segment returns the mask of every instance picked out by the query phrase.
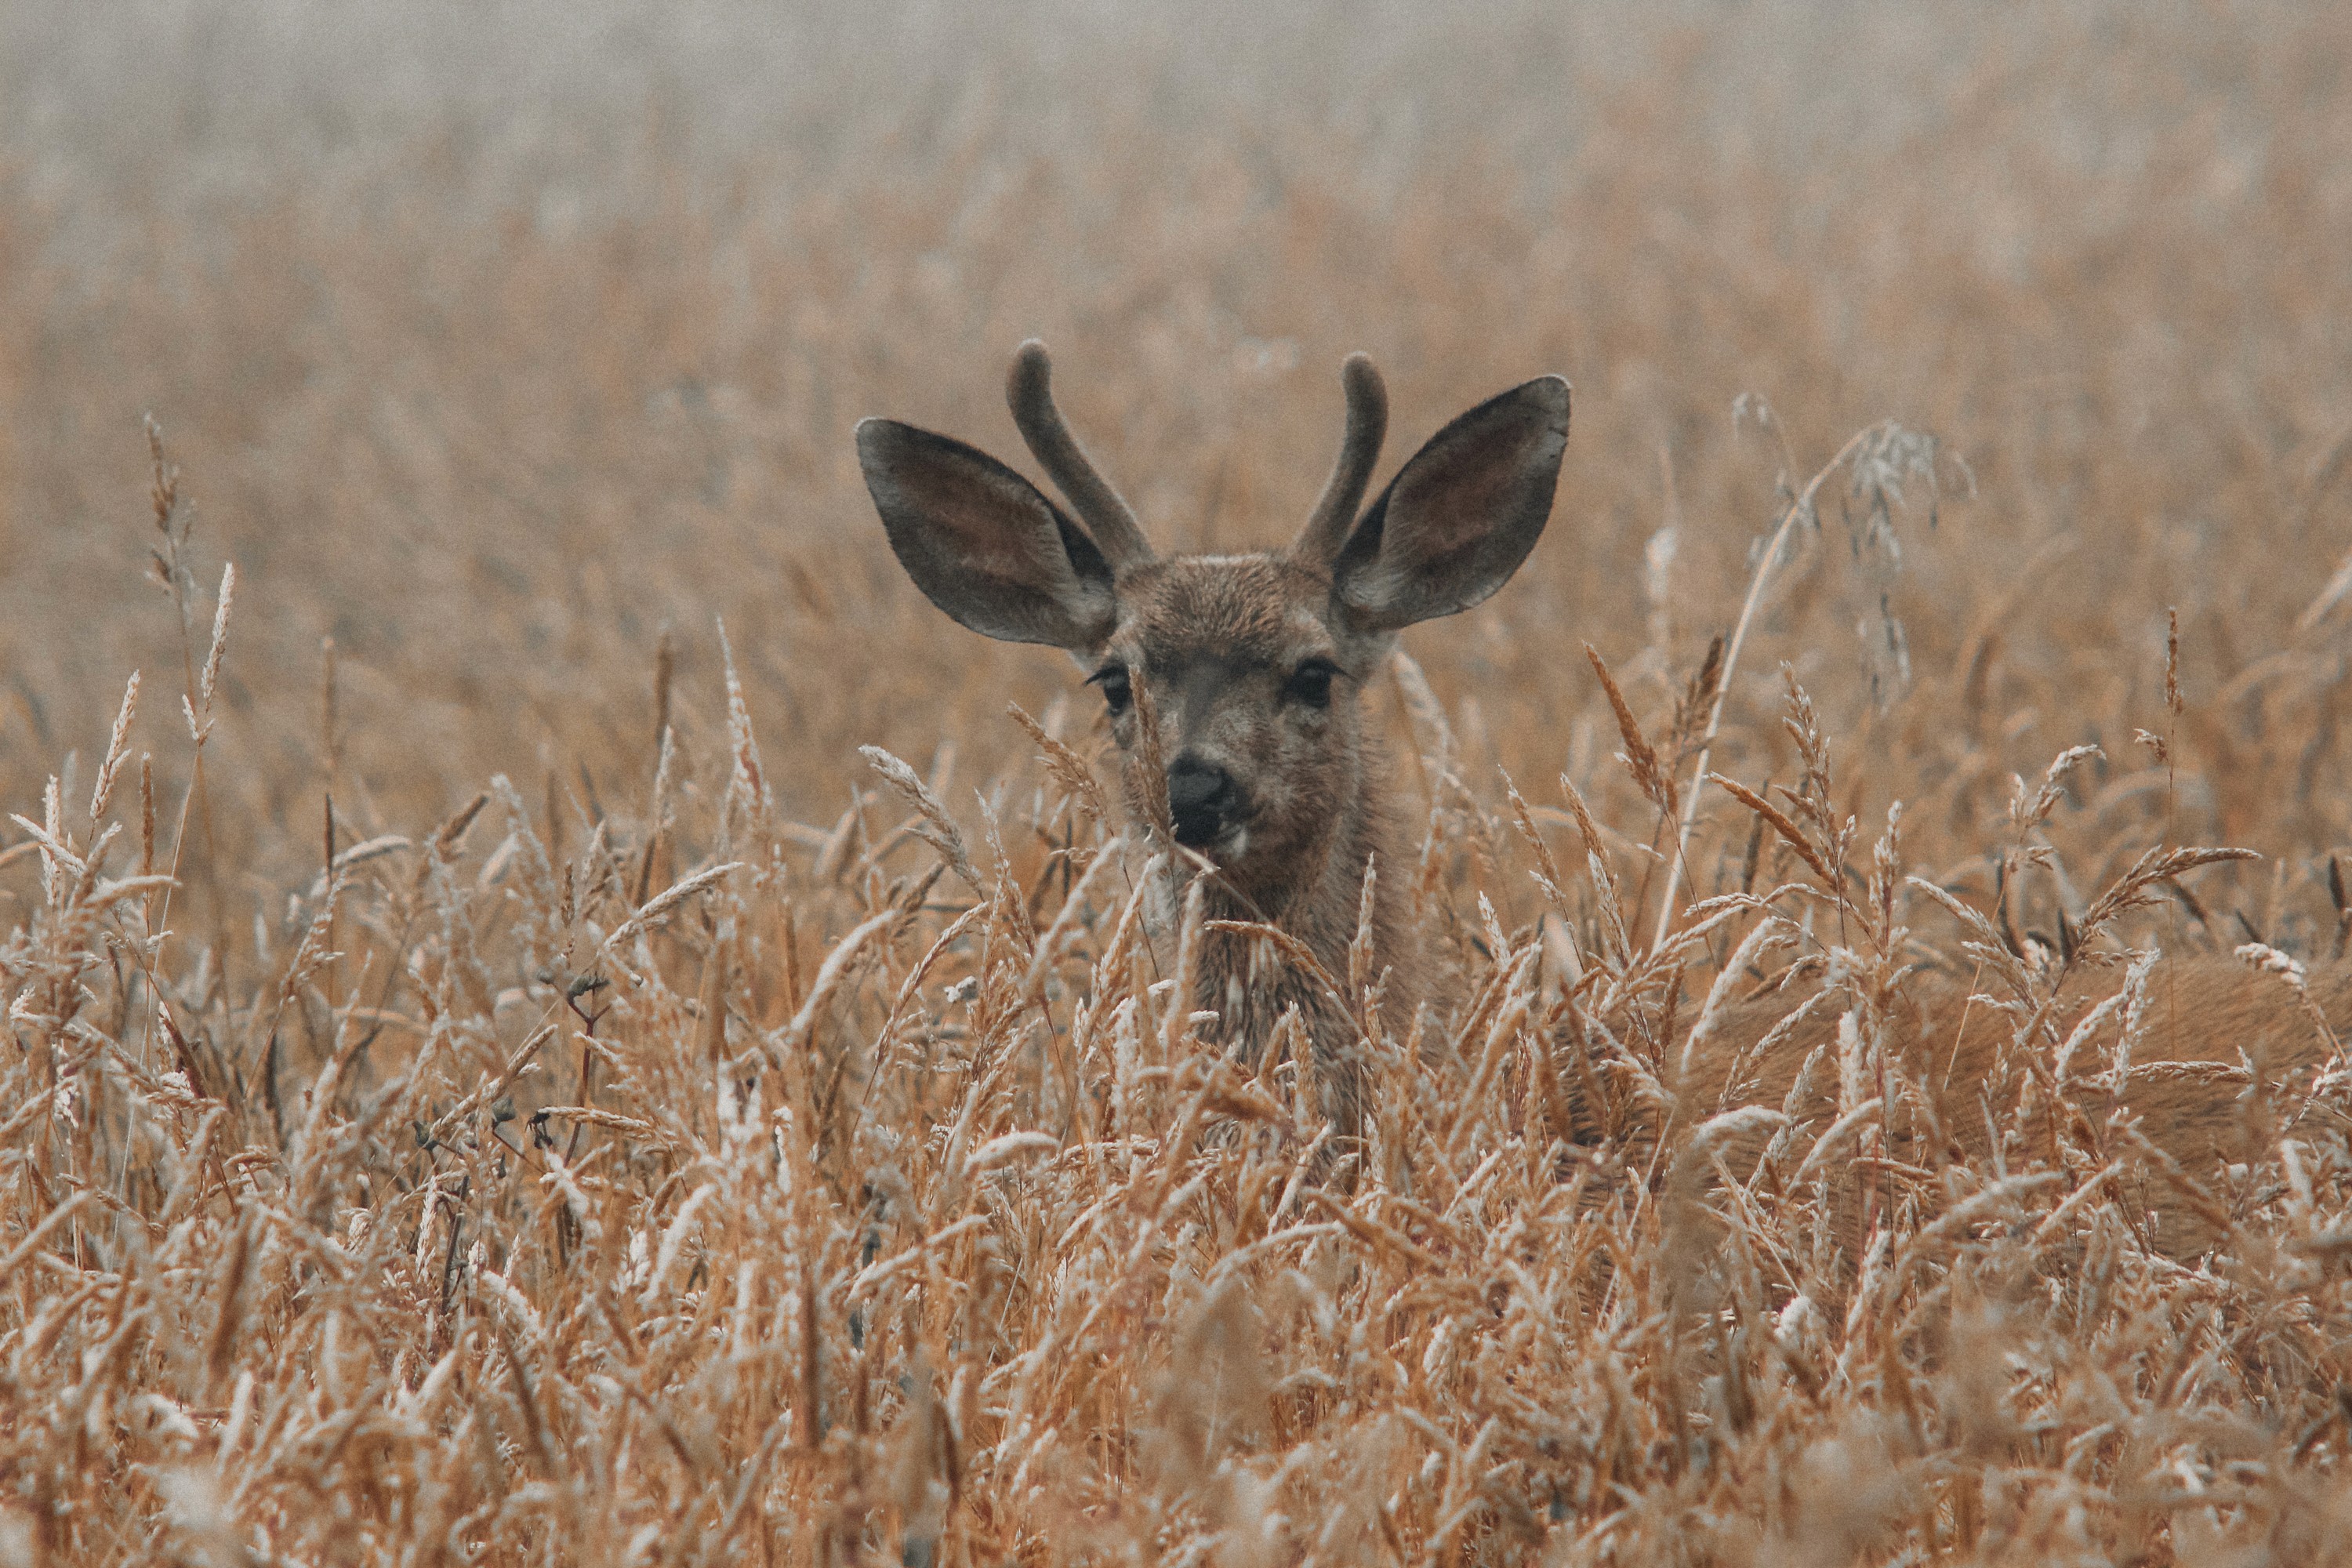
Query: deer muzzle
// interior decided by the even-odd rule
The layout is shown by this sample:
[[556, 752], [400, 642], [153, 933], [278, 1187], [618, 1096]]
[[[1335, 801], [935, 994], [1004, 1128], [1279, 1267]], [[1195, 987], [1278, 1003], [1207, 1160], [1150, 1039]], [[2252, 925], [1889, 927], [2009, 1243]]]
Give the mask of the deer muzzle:
[[1176, 842], [1191, 849], [1208, 847], [1241, 821], [1245, 813], [1241, 787], [1224, 767], [1192, 752], [1180, 755], [1168, 770], [1168, 798]]

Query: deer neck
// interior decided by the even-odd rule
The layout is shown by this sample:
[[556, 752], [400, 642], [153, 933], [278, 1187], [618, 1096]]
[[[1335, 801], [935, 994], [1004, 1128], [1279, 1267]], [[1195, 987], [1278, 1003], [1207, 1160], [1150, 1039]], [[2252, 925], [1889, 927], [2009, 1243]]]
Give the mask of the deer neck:
[[[1343, 990], [1349, 982], [1351, 951], [1362, 924], [1367, 868], [1372, 871], [1370, 961], [1364, 978], [1383, 986], [1382, 1013], [1402, 1025], [1421, 999], [1420, 972], [1402, 936], [1412, 868], [1390, 790], [1386, 755], [1375, 739], [1366, 736], [1348, 789], [1328, 813], [1328, 828], [1308, 843], [1284, 874], [1259, 886], [1236, 885], [1222, 877], [1209, 879], [1203, 890], [1204, 913], [1211, 919], [1269, 922], [1300, 942]], [[1313, 1030], [1328, 1008], [1318, 983], [1287, 964], [1269, 964], [1247, 938], [1221, 932], [1204, 947], [1194, 994], [1197, 1006], [1231, 1015], [1239, 1004], [1247, 1034], [1256, 1035], [1293, 1002], [1301, 1005]]]

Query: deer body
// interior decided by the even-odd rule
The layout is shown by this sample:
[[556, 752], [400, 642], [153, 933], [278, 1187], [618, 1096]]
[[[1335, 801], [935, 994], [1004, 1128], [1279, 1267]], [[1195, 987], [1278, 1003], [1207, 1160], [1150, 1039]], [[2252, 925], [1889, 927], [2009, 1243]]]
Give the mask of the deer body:
[[[1499, 589], [1533, 548], [1549, 515], [1569, 422], [1569, 386], [1557, 376], [1531, 381], [1469, 411], [1430, 439], [1368, 508], [1362, 504], [1386, 428], [1386, 395], [1368, 360], [1352, 356], [1344, 371], [1349, 416], [1339, 461], [1309, 520], [1286, 551], [1238, 555], [1156, 556], [1125, 504], [1087, 459], [1053, 406], [1045, 351], [1033, 342], [1015, 359], [1007, 395], [1025, 441], [1071, 506], [1067, 512], [1015, 472], [965, 444], [888, 420], [866, 419], [856, 431], [863, 471], [897, 557], [928, 598], [960, 623], [995, 638], [1059, 646], [1076, 658], [1107, 701], [1130, 814], [1172, 842], [1212, 920], [1270, 924], [1305, 946], [1326, 973], [1345, 977], [1369, 897], [1370, 966], [1391, 1017], [1410, 1017], [1423, 980], [1402, 926], [1400, 834], [1385, 763], [1360, 701], [1405, 626], [1468, 609]], [[1208, 930], [1194, 956], [1194, 1006], [1219, 1016], [1211, 1035], [1254, 1059], [1295, 1009], [1321, 1074], [1324, 1102], [1345, 1129], [1356, 1123], [1354, 1076], [1345, 1064], [1356, 1026], [1323, 986], [1261, 936]]]
[[[1801, 999], [1764, 998], [1728, 1007], [1688, 1056], [1666, 1114], [1631, 1097], [1594, 1096], [1585, 1086], [1613, 1075], [1561, 1074], [1578, 1139], [1626, 1150], [1633, 1169], [1668, 1168], [1695, 1152], [1698, 1168], [1719, 1157], [1744, 1180], [1780, 1124], [1748, 1117], [1719, 1144], [1696, 1133], [1721, 1112], [1746, 1105], [1772, 1108], [1819, 1133], [1854, 1108], [1848, 1100], [1885, 1093], [1883, 1152], [1921, 1171], [1963, 1158], [1981, 1172], [2097, 1166], [2121, 1155], [2130, 1171], [2128, 1200], [2151, 1216], [2150, 1237], [2175, 1256], [2201, 1251], [2224, 1240], [2229, 1201], [2216, 1180], [2225, 1166], [2265, 1159], [2279, 1137], [2340, 1139], [2352, 1124], [2339, 1090], [2314, 1092], [2314, 1072], [2336, 1058], [2341, 1028], [2352, 1024], [2352, 963], [2314, 968], [2300, 992], [2281, 977], [2220, 956], [2166, 960], [2148, 975], [2139, 1027], [2116, 1076], [2123, 1018], [2119, 1009], [2088, 1033], [2059, 1077], [2056, 1045], [2119, 986], [2114, 972], [2071, 979], [2050, 1002], [2030, 1060], [2015, 1037], [2016, 1018], [1974, 997], [1966, 977], [1930, 973], [1912, 977], [1885, 1012], [1878, 1042], [1885, 1071], [1871, 1071], [1859, 1089], [1842, 1085], [1841, 1054], [1861, 1046], [1832, 1010], [1818, 1010], [1773, 1037]], [[1839, 1205], [1849, 1225], [1859, 1219], [1848, 1194]], [[1664, 1135], [1666, 1161], [1652, 1159]]]
[[[1324, 1067], [1357, 1026], [1317, 979], [1252, 935], [1215, 928], [1223, 922], [1272, 924], [1304, 943], [1326, 974], [1346, 977], [1370, 880], [1372, 975], [1384, 977], [1382, 1005], [1391, 1016], [1409, 1018], [1424, 994], [1423, 970], [1403, 931], [1402, 826], [1391, 798], [1385, 748], [1366, 725], [1353, 689], [1372, 675], [1384, 648], [1330, 679], [1334, 692], [1319, 709], [1285, 700], [1281, 675], [1337, 653], [1316, 614], [1329, 584], [1293, 563], [1261, 556], [1172, 561], [1139, 571], [1137, 597], [1151, 608], [1115, 632], [1108, 647], [1157, 676], [1148, 696], [1112, 720], [1127, 756], [1121, 781], [1132, 813], [1147, 820], [1151, 808], [1146, 750], [1167, 758], [1169, 825], [1179, 846], [1211, 858], [1216, 869], [1197, 879], [1204, 921], [1194, 960], [1194, 1004], [1219, 1016], [1204, 1034], [1254, 1058], [1294, 1007]], [[1354, 1121], [1351, 1079], [1340, 1072], [1324, 1086], [1343, 1125]], [[1148, 748], [1136, 733], [1150, 709], [1158, 743]]]

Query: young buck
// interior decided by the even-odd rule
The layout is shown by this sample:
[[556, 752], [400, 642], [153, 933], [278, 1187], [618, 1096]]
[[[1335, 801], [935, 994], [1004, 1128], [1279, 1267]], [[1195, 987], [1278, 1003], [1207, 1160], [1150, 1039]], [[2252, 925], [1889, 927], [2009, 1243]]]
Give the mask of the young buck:
[[[1067, 511], [1020, 475], [971, 446], [891, 420], [866, 419], [856, 432], [864, 475], [896, 555], [920, 591], [956, 621], [992, 638], [1057, 646], [1077, 659], [1108, 704], [1130, 812], [1172, 836], [1199, 870], [1207, 919], [1270, 923], [1306, 947], [1326, 975], [1346, 977], [1360, 924], [1370, 935], [1367, 978], [1384, 982], [1383, 1013], [1409, 1021], [1424, 982], [1403, 925], [1404, 855], [1382, 751], [1361, 701], [1404, 626], [1471, 608], [1499, 590], [1536, 545], [1550, 512], [1570, 422], [1570, 385], [1557, 375], [1532, 380], [1456, 417], [1410, 458], [1368, 508], [1362, 505], [1386, 430], [1386, 394], [1369, 358], [1352, 355], [1342, 371], [1348, 413], [1338, 461], [1309, 518], [1286, 549], [1257, 554], [1158, 556], [1128, 506], [1088, 459], [1055, 407], [1046, 350], [1033, 340], [1018, 351], [1008, 383], [1012, 414], [1033, 455], [1068, 502]], [[1255, 1061], [1288, 1010], [1297, 1009], [1327, 1110], [1344, 1131], [1356, 1124], [1355, 1026], [1328, 987], [1262, 938], [1208, 931], [1195, 954], [1195, 1006], [1219, 1015], [1210, 1036]]]
[[[1387, 421], [1381, 378], [1361, 355], [1345, 364], [1348, 418], [1338, 463], [1304, 529], [1281, 552], [1159, 558], [1055, 410], [1045, 349], [1031, 342], [1015, 357], [1008, 392], [1016, 425], [1071, 511], [1002, 464], [961, 442], [883, 419], [857, 427], [862, 468], [897, 556], [925, 595], [957, 621], [991, 637], [1059, 646], [1077, 658], [1108, 702], [1130, 811], [1171, 837], [1192, 861], [1208, 920], [1274, 925], [1309, 952], [1324, 976], [1381, 978], [1383, 1013], [1410, 1019], [1425, 983], [1403, 921], [1402, 843], [1381, 749], [1360, 700], [1405, 626], [1468, 609], [1497, 591], [1532, 550], [1549, 518], [1570, 421], [1568, 384], [1545, 376], [1489, 400], [1443, 428], [1363, 507]], [[2154, 1148], [2130, 1178], [2151, 1238], [2176, 1254], [2211, 1247], [2234, 1223], [2225, 1203], [2202, 1192], [2218, 1166], [2261, 1158], [2280, 1132], [2333, 1136], [2342, 1127], [2340, 1030], [2352, 1025], [2352, 965], [2326, 964], [2297, 984], [2221, 959], [2171, 961], [2153, 973], [2132, 1045], [2118, 1043], [2124, 1015], [2085, 1020], [2105, 991], [2080, 976], [2044, 1006], [2048, 1040], [2076, 1039], [2080, 1060], [2043, 1062], [1959, 974], [1917, 973], [1889, 1002], [1879, 1069], [1857, 1076], [1842, 1066], [1856, 1048], [1832, 1008], [1784, 1025], [1794, 999], [1737, 1004], [1672, 1051], [1662, 1096], [1624, 1092], [1589, 1041], [1559, 1040], [1559, 1079], [1570, 1141], [1617, 1149], [1631, 1171], [1745, 1171], [1780, 1125], [1842, 1125], [1858, 1076], [1885, 1099], [1884, 1147], [1917, 1173], [1954, 1156], [1999, 1170]], [[1255, 1060], [1295, 1007], [1328, 1112], [1343, 1133], [1360, 1127], [1354, 1022], [1331, 987], [1260, 937], [1206, 930], [1195, 955], [1195, 1006], [1218, 1015], [1207, 1034]], [[1359, 930], [1369, 927], [1369, 966], [1349, 962]], [[1712, 1120], [1737, 1106], [1780, 1107], [1778, 1113]]]

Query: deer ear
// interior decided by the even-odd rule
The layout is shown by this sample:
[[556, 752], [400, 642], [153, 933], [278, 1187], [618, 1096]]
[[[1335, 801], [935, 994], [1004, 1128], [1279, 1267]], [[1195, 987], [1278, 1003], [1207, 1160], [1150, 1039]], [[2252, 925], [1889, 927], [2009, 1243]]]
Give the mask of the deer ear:
[[1543, 376], [1466, 412], [1440, 431], [1408, 461], [1353, 530], [1333, 563], [1334, 594], [1349, 619], [1363, 631], [1387, 631], [1468, 609], [1490, 596], [1507, 581], [1537, 543], [1549, 515], [1570, 423], [1570, 387], [1558, 376]]
[[958, 622], [990, 637], [1082, 650], [1097, 646], [1116, 623], [1112, 569], [1092, 539], [1018, 473], [969, 445], [895, 421], [869, 418], [857, 425], [856, 437], [865, 479], [898, 560], [928, 599]]

